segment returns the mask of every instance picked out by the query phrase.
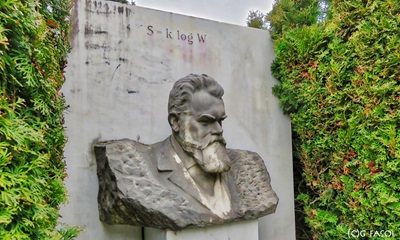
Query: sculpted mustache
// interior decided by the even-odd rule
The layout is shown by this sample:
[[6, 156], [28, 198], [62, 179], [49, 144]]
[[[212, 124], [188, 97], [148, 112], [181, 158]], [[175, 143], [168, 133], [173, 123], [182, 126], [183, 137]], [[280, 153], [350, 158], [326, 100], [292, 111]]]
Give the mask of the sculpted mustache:
[[224, 146], [226, 146], [226, 142], [224, 138], [222, 136], [218, 135], [215, 135], [209, 134], [201, 140], [202, 141], [198, 143], [194, 143], [189, 141], [185, 141], [185, 145], [191, 148], [197, 149], [202, 151], [203, 150], [209, 146], [211, 144], [215, 142], [219, 142], [220, 143]]
[[203, 150], [208, 146], [213, 143], [215, 142], [219, 142], [220, 143], [224, 146], [226, 146], [226, 142], [224, 138], [220, 135], [214, 135], [208, 134], [201, 142], [201, 147], [200, 145], [198, 149]]

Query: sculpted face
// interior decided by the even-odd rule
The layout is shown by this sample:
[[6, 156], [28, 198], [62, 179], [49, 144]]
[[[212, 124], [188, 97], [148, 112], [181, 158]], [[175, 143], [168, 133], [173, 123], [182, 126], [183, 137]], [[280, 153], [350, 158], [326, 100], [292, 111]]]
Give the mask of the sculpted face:
[[177, 138], [178, 142], [186, 152], [194, 158], [198, 164], [202, 167], [204, 171], [211, 173], [218, 173], [228, 171], [230, 168], [230, 161], [225, 148], [226, 143], [222, 136], [223, 131], [222, 126], [222, 122], [226, 117], [223, 100], [215, 97], [203, 90], [193, 94], [188, 111], [181, 113], [179, 117], [179, 132]]

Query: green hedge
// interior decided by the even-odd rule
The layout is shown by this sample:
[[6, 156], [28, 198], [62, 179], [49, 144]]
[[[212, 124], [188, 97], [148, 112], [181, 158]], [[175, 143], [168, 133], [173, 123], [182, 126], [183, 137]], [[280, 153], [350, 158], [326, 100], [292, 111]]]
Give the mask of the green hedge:
[[377, 237], [384, 232], [374, 232], [387, 230], [385, 239], [397, 239], [400, 234], [400, 70], [400, 2], [396, 0], [378, 0], [372, 1], [350, 0], [342, 1], [330, 1], [327, 17], [316, 23], [297, 26], [275, 34], [274, 42], [276, 57], [272, 67], [273, 74], [281, 83], [273, 88], [274, 92], [279, 98], [284, 111], [291, 116], [293, 127], [295, 159], [300, 159], [302, 167], [302, 180], [298, 181], [297, 185], [302, 193], [297, 195], [297, 204], [301, 204], [301, 211], [306, 214], [305, 220], [307, 225], [301, 238], [318, 239], [346, 239], [361, 233], [367, 238]]
[[68, 38], [70, 1], [66, 0], [0, 0], [0, 7], [0, 186], [0, 239], [71, 239], [77, 234], [78, 230], [58, 223], [60, 204], [66, 201], [66, 191], [63, 181], [66, 175], [63, 157], [63, 149], [66, 139], [63, 126], [63, 118], [62, 113], [66, 106], [63, 97], [59, 91], [64, 80], [63, 71], [66, 64], [66, 55], [69, 50]]

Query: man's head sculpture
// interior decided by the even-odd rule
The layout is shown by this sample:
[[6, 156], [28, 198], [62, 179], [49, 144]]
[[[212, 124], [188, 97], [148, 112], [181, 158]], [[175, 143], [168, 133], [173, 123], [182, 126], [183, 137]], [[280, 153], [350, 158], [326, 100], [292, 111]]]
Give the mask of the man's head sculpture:
[[125, 139], [100, 143], [95, 145], [99, 182], [99, 194], [98, 198], [100, 219], [108, 224], [126, 224], [176, 230], [188, 227], [200, 227], [242, 220], [254, 219], [274, 212], [278, 199], [271, 187], [269, 175], [263, 160], [257, 153], [239, 149], [226, 149], [223, 135], [222, 122], [226, 117], [224, 103], [222, 99], [224, 91], [216, 81], [207, 75], [191, 74], [176, 81], [169, 95], [168, 110], [168, 120], [173, 133], [163, 140], [153, 144], [144, 144], [133, 140]]
[[169, 96], [168, 109], [168, 120], [172, 130], [173, 136], [185, 152], [197, 162], [205, 172], [212, 173], [219, 173], [228, 171], [230, 168], [230, 161], [225, 147], [226, 143], [222, 135], [223, 131], [222, 126], [222, 122], [226, 117], [224, 105], [222, 98], [224, 91], [222, 87], [212, 78], [204, 74], [201, 75], [191, 74], [175, 82]]

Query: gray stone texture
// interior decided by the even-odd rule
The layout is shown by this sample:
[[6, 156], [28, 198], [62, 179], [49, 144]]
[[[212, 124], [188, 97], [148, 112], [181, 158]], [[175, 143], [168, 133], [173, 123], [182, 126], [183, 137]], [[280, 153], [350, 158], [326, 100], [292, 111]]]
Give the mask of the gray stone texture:
[[232, 166], [228, 174], [232, 205], [233, 209], [227, 218], [220, 218], [207, 209], [194, 206], [192, 201], [180, 192], [173, 191], [167, 188], [158, 177], [157, 170], [153, 160], [160, 156], [154, 156], [154, 149], [160, 148], [162, 142], [151, 145], [147, 145], [128, 139], [100, 143], [95, 145], [95, 153], [97, 161], [97, 171], [100, 185], [98, 199], [99, 203], [100, 219], [109, 224], [125, 224], [175, 230], [191, 227], [201, 227], [241, 220], [255, 219], [274, 212], [278, 201], [276, 194], [271, 188], [269, 175], [263, 161], [258, 154], [250, 151], [228, 149], [228, 154], [232, 161]]

